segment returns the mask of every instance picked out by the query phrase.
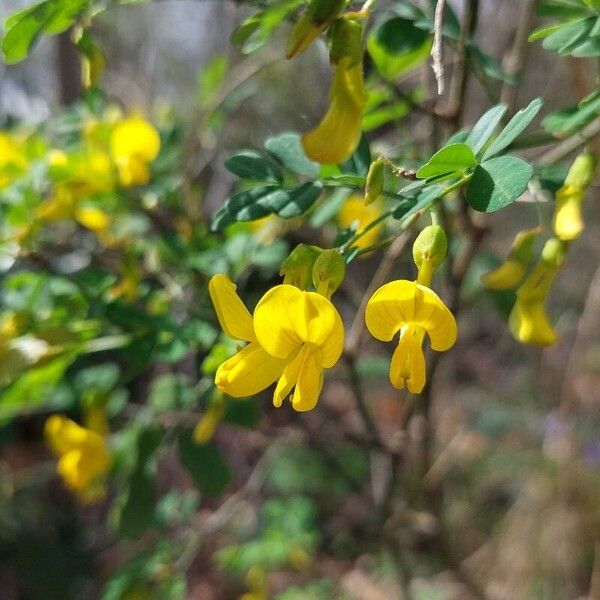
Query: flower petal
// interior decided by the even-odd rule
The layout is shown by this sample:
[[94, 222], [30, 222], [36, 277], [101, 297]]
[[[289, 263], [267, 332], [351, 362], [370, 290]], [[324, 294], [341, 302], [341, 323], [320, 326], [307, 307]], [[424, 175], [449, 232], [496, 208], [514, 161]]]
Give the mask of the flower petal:
[[302, 356], [302, 360], [297, 382], [292, 397], [292, 405], [295, 410], [299, 412], [304, 412], [312, 410], [316, 406], [323, 383], [323, 358], [319, 349], [314, 346], [306, 345], [299, 355]]
[[220, 365], [216, 372], [215, 381], [216, 386], [222, 391], [233, 397], [244, 397], [254, 395], [265, 389], [280, 377], [286, 362], [271, 356], [264, 351], [257, 342], [252, 342], [235, 355]]
[[297, 356], [287, 364], [277, 384], [273, 397], [273, 402], [274, 406], [279, 408], [285, 399], [290, 393], [297, 382], [304, 358], [305, 350], [306, 346], [303, 346]]
[[236, 292], [236, 286], [225, 274], [218, 274], [213, 276], [209, 282], [209, 293], [220, 324], [223, 330], [229, 337], [250, 342], [256, 340], [253, 327], [252, 317], [240, 298]]
[[285, 284], [270, 289], [258, 303], [254, 313], [254, 326], [257, 340], [266, 351], [273, 356], [287, 358], [303, 344], [308, 342], [322, 349], [324, 366], [329, 367], [335, 364], [342, 352], [344, 339], [343, 326], [340, 316], [331, 302], [322, 296], [313, 292], [304, 292], [293, 286]]
[[346, 161], [356, 148], [360, 140], [363, 110], [366, 103], [367, 96], [364, 86], [362, 67], [362, 63], [350, 68], [343, 63], [335, 67], [330, 95], [331, 102], [327, 112], [317, 127], [302, 137], [302, 142], [305, 153], [311, 159], [323, 164], [338, 164]]
[[557, 335], [549, 321], [542, 301], [538, 300], [529, 301], [518, 298], [511, 312], [509, 319], [509, 327], [513, 335], [519, 342], [533, 345], [544, 346], [550, 346], [556, 342]]
[[47, 420], [45, 424], [44, 432], [46, 440], [55, 454], [60, 455], [64, 454], [74, 449], [80, 448], [82, 444], [85, 444], [90, 432], [73, 421], [62, 415], [52, 415]]
[[427, 287], [408, 280], [397, 280], [384, 285], [375, 292], [369, 301], [365, 313], [365, 319], [368, 330], [376, 338], [382, 341], [390, 341], [403, 326], [413, 324], [426, 330], [430, 338], [432, 348], [437, 351], [447, 350], [455, 343], [457, 334], [456, 322], [454, 317], [437, 294]]
[[411, 393], [420, 393], [425, 385], [426, 377], [426, 367], [424, 354], [422, 348], [422, 344], [425, 331], [421, 328], [408, 326], [401, 334], [398, 345], [393, 353], [390, 366], [390, 380], [393, 386], [398, 389], [402, 389], [406, 386]]

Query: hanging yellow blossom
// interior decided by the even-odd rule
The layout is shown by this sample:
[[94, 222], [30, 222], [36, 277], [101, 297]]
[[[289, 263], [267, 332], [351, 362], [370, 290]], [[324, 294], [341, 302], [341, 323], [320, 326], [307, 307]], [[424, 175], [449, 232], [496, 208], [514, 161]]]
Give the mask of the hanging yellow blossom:
[[397, 280], [384, 285], [375, 292], [367, 304], [365, 315], [366, 326], [374, 337], [382, 341], [390, 341], [400, 331], [399, 343], [392, 356], [390, 370], [390, 380], [393, 386], [399, 389], [406, 387], [413, 393], [420, 393], [425, 385], [426, 377], [425, 359], [422, 347], [425, 334], [429, 336], [432, 349], [436, 351], [446, 351], [454, 345], [457, 335], [457, 327], [454, 317], [437, 294], [427, 287], [416, 282], [404, 280]]
[[571, 167], [563, 185], [556, 194], [556, 204], [553, 222], [555, 234], [562, 241], [572, 241], [579, 237], [585, 228], [582, 215], [582, 206], [586, 191], [594, 178], [596, 167], [596, 158], [592, 152], [584, 151], [575, 160]]
[[515, 339], [523, 343], [542, 346], [548, 346], [556, 343], [557, 335], [548, 318], [545, 308], [545, 302], [553, 281], [560, 268], [564, 264], [566, 247], [563, 242], [554, 237], [547, 241], [542, 253], [542, 257], [540, 261], [517, 291], [517, 298], [509, 317], [509, 327]]
[[268, 291], [259, 302], [254, 313], [254, 329], [257, 341], [268, 354], [282, 361], [284, 368], [275, 390], [273, 400], [274, 406], [281, 406], [285, 398], [290, 395], [293, 408], [298, 411], [309, 411], [315, 407], [320, 393], [323, 381], [324, 369], [332, 367], [338, 360], [342, 353], [344, 341], [344, 330], [342, 320], [334, 306], [328, 299], [317, 293], [303, 291], [291, 285], [284, 284], [275, 287]]
[[518, 232], [514, 240], [508, 256], [504, 262], [498, 267], [482, 276], [481, 280], [485, 287], [491, 290], [504, 290], [511, 289], [517, 286], [525, 276], [532, 254], [534, 241], [541, 231], [539, 227]]
[[105, 494], [102, 479], [110, 469], [112, 462], [112, 457], [106, 445], [105, 438], [94, 431], [82, 427], [73, 421], [61, 415], [53, 415], [45, 423], [45, 436], [52, 450], [59, 458], [57, 466], [57, 470], [67, 486], [77, 493], [78, 497], [85, 502], [96, 500]]
[[367, 99], [367, 94], [364, 84], [362, 62], [353, 65], [351, 57], [344, 57], [334, 68], [333, 79], [330, 94], [330, 103], [329, 108], [323, 119], [315, 129], [301, 137], [305, 154], [314, 161], [324, 164], [338, 164], [347, 160], [356, 149], [360, 140], [362, 116]]
[[[367, 205], [362, 197], [357, 195], [352, 195], [343, 204], [338, 214], [338, 225], [343, 229], [356, 225], [355, 233], [361, 233], [365, 227], [381, 215], [381, 207], [377, 202]], [[364, 249], [369, 247], [376, 243], [383, 230], [383, 223], [370, 229], [363, 235], [352, 245], [360, 249]]]
[[138, 115], [134, 115], [119, 122], [112, 131], [110, 139], [110, 153], [117, 167], [120, 182], [123, 186], [142, 185], [148, 183], [150, 176], [149, 165], [158, 155], [160, 148], [160, 138], [156, 129], [148, 122]]
[[265, 389], [280, 377], [286, 362], [282, 357], [272, 356], [265, 351], [257, 340], [254, 329], [252, 317], [236, 292], [236, 287], [226, 275], [218, 274], [211, 278], [209, 285], [209, 292], [220, 324], [225, 334], [234, 339], [249, 343], [233, 356], [221, 364], [217, 370], [215, 377], [215, 384], [223, 392], [234, 397], [242, 397], [251, 396]]

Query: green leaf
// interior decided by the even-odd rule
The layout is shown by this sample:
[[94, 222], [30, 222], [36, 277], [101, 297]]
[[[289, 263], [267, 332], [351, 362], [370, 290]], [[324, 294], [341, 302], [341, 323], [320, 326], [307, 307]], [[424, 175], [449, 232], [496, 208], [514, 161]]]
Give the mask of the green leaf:
[[250, 189], [235, 194], [228, 199], [226, 203], [227, 212], [232, 217], [234, 221], [252, 221], [264, 217], [272, 212], [267, 199], [271, 195], [281, 194], [282, 190], [277, 186], [269, 185]]
[[515, 84], [516, 80], [514, 76], [505, 72], [497, 59], [493, 56], [485, 52], [473, 42], [469, 42], [467, 45], [467, 54], [472, 63], [486, 75], [490, 78], [509, 83]]
[[426, 59], [429, 54], [431, 46], [431, 36], [428, 31], [415, 26], [412, 20], [399, 17], [395, 17], [382, 23], [372, 31], [367, 40], [367, 49], [380, 74], [386, 79], [391, 80], [417, 66]]
[[283, 175], [280, 168], [276, 164], [260, 155], [259, 153], [252, 150], [242, 150], [227, 159], [224, 164], [227, 169], [234, 174], [243, 179], [251, 179], [263, 181], [269, 181], [281, 183], [283, 180]]
[[594, 24], [595, 20], [592, 16], [587, 18], [581, 19], [570, 22], [556, 31], [552, 33], [544, 39], [543, 46], [546, 50], [562, 54], [568, 54], [574, 48], [580, 44], [589, 34]]
[[314, 178], [318, 177], [320, 170], [320, 165], [307, 157], [304, 152], [301, 142], [300, 135], [292, 132], [287, 132], [271, 137], [266, 140], [264, 145], [267, 151], [275, 157], [287, 168], [295, 173], [309, 177]]
[[273, 211], [282, 218], [286, 219], [290, 219], [301, 215], [309, 209], [319, 197], [323, 189], [323, 185], [317, 181], [315, 182], [308, 182], [291, 190], [285, 192], [287, 196], [285, 202], [279, 202], [273, 205]]
[[242, 52], [246, 54], [252, 53], [264, 45], [270, 38], [274, 30], [290, 12], [294, 10], [301, 4], [303, 0], [284, 0], [273, 5], [254, 15], [245, 21], [239, 28], [235, 30], [231, 36], [231, 43], [241, 46]]
[[206, 109], [211, 107], [217, 97], [218, 92], [226, 76], [229, 64], [227, 56], [221, 55], [217, 55], [212, 58], [198, 74], [198, 101], [202, 109]]
[[229, 466], [213, 442], [201, 445], [194, 443], [190, 430], [179, 433], [178, 441], [179, 457], [197, 487], [203, 492], [211, 496], [217, 496], [228, 486], [232, 478]]
[[569, 135], [585, 126], [600, 114], [600, 90], [586, 98], [577, 106], [567, 108], [556, 111], [549, 114], [542, 120], [542, 126], [546, 131], [563, 136]]
[[370, 146], [365, 135], [363, 134], [360, 140], [357, 148], [347, 161], [340, 165], [342, 172], [361, 176], [365, 176], [368, 172], [372, 159], [371, 157]]
[[526, 107], [516, 113], [500, 133], [493, 141], [485, 151], [483, 156], [484, 160], [492, 157], [500, 153], [506, 148], [522, 133], [535, 117], [539, 111], [543, 103], [540, 98], [536, 98]]
[[466, 144], [470, 146], [476, 154], [483, 148], [490, 138], [503, 117], [507, 109], [505, 105], [501, 104], [491, 108], [479, 119], [466, 139]]
[[407, 198], [402, 201], [394, 211], [392, 215], [395, 220], [404, 220], [414, 215], [420, 211], [423, 211], [429, 207], [439, 196], [443, 189], [443, 187], [439, 185], [433, 185], [422, 191], [416, 196], [412, 198]]
[[476, 158], [471, 147], [463, 143], [456, 143], [444, 147], [434, 154], [428, 162], [417, 171], [416, 176], [420, 179], [424, 179], [437, 176], [464, 170], [468, 168], [473, 167], [477, 164]]
[[13, 14], [5, 21], [5, 34], [2, 40], [2, 51], [3, 49], [6, 64], [12, 64], [20, 61], [26, 57], [41, 34], [54, 35], [66, 30], [74, 23], [78, 16], [88, 8], [88, 0], [45, 0], [19, 12]]
[[531, 165], [519, 158], [512, 156], [503, 156], [486, 160], [476, 167], [466, 191], [466, 198], [472, 208], [478, 211], [488, 213], [496, 212], [515, 201], [525, 190], [533, 172]]

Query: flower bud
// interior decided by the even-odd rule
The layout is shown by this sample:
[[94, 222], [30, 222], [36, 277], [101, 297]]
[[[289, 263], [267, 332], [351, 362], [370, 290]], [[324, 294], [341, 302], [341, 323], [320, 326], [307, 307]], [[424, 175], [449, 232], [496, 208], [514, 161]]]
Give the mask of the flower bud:
[[591, 152], [587, 150], [577, 156], [570, 169], [564, 183], [564, 186], [578, 188], [583, 190], [591, 184], [594, 178], [597, 163], [595, 155]]
[[332, 249], [322, 251], [315, 262], [312, 273], [313, 284], [317, 292], [329, 299], [334, 292], [338, 289], [345, 277], [345, 261], [339, 252]]
[[557, 191], [555, 210], [553, 218], [553, 228], [556, 235], [560, 240], [569, 241], [577, 239], [583, 231], [585, 226], [583, 221], [582, 212], [582, 207], [585, 191], [581, 188], [564, 186]]
[[386, 162], [384, 158], [379, 158], [371, 163], [366, 179], [365, 190], [365, 204], [369, 205], [379, 198], [383, 190], [385, 179], [385, 166]]
[[312, 1], [296, 23], [293, 28], [288, 41], [286, 53], [286, 58], [290, 59], [300, 54], [324, 31], [331, 21], [337, 17], [341, 12], [346, 4], [346, 0], [312, 0]]
[[499, 267], [484, 275], [481, 279], [484, 286], [491, 290], [504, 290], [511, 289], [518, 285], [525, 276], [527, 268], [532, 256], [534, 241], [541, 231], [539, 227], [530, 229], [518, 232], [514, 240], [507, 258]]
[[363, 25], [356, 20], [344, 18], [337, 18], [331, 25], [330, 31], [331, 39], [330, 60], [331, 64], [336, 65], [344, 58], [349, 58], [348, 68], [362, 62], [364, 52], [363, 41]]
[[546, 242], [542, 251], [542, 260], [548, 265], [557, 269], [564, 265], [566, 258], [567, 245], [564, 242], [556, 238], [550, 238]]
[[283, 283], [293, 285], [302, 290], [307, 290], [312, 282], [313, 272], [313, 267], [322, 250], [317, 247], [304, 244], [299, 244], [282, 263], [280, 270], [280, 275], [284, 277]]
[[418, 283], [429, 286], [433, 273], [446, 257], [448, 245], [445, 231], [438, 225], [430, 225], [422, 230], [416, 239], [413, 245], [413, 259], [419, 271]]

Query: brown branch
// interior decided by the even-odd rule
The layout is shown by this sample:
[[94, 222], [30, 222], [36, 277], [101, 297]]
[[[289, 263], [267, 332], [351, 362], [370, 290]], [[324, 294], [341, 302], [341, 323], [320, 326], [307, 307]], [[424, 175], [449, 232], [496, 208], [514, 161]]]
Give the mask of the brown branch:
[[446, 2], [446, 0], [437, 0], [434, 18], [434, 35], [431, 53], [432, 61], [432, 66], [437, 85], [437, 92], [440, 97], [443, 94], [445, 89], [444, 68], [443, 61], [443, 19]]

